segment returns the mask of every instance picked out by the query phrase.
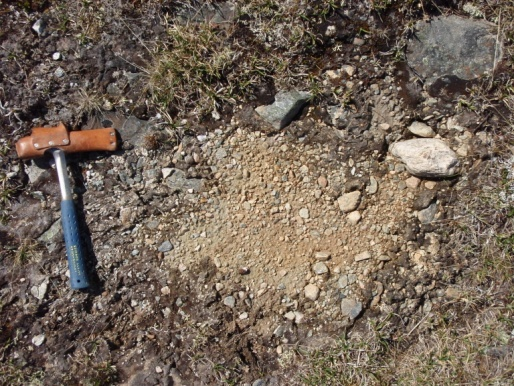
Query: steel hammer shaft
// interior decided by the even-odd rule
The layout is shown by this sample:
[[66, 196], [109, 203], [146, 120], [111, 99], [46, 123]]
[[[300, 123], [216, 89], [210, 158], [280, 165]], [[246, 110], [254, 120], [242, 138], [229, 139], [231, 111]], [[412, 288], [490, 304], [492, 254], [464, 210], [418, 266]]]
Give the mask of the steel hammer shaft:
[[50, 149], [49, 152], [53, 155], [60, 186], [62, 199], [61, 204], [61, 218], [64, 236], [70, 275], [71, 289], [81, 289], [89, 287], [89, 284], [85, 267], [85, 262], [78, 224], [78, 220], [72, 196], [67, 170], [67, 166], [64, 151], [60, 149]]

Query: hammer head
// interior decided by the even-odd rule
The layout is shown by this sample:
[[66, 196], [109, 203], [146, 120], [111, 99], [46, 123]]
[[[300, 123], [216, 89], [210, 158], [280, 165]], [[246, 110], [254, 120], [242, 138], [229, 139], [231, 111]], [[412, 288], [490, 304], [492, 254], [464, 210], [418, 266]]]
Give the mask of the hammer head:
[[112, 128], [107, 128], [79, 131], [73, 131], [69, 132], [61, 122], [57, 127], [44, 128], [40, 127], [32, 129], [32, 134], [17, 141], [16, 146], [16, 150], [19, 158], [24, 159], [38, 158], [44, 156], [45, 152], [52, 148], [57, 148], [61, 149], [66, 153], [71, 153], [91, 151], [115, 151], [117, 147], [116, 131]]

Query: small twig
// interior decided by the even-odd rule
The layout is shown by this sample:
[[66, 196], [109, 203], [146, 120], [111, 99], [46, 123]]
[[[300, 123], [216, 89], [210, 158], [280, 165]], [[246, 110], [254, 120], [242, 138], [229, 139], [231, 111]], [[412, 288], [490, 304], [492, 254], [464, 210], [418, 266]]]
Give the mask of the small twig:
[[412, 329], [404, 336], [410, 336], [411, 333], [417, 328], [427, 319], [430, 314], [431, 313], [427, 313]]
[[498, 57], [498, 52], [500, 49], [500, 42], [501, 22], [501, 9], [498, 16], [498, 24], [497, 33], [494, 52], [494, 58], [492, 72], [489, 86], [489, 90], [491, 90], [493, 86], [494, 77], [495, 69], [498, 63], [499, 58]]

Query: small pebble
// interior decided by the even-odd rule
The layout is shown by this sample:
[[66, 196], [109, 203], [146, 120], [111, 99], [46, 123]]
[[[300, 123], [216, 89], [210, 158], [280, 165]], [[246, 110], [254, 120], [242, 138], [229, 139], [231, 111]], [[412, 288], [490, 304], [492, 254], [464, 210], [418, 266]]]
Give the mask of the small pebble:
[[306, 298], [313, 301], [317, 300], [319, 296], [320, 290], [316, 285], [312, 284], [308, 284], [304, 289], [304, 293]]
[[419, 178], [412, 176], [405, 180], [405, 182], [406, 186], [411, 189], [417, 189], [419, 186], [421, 181]]
[[352, 211], [347, 215], [347, 219], [350, 225], [357, 225], [361, 219], [361, 215], [359, 211]]
[[221, 283], [216, 283], [215, 286], [216, 291], [218, 291], [218, 292], [224, 289], [224, 285]]
[[317, 275], [323, 275], [327, 273], [329, 271], [327, 266], [322, 262], [319, 262], [315, 264], [314, 263], [313, 270]]
[[239, 274], [242, 275], [248, 275], [250, 273], [250, 269], [247, 267], [243, 267], [239, 269]]
[[166, 287], [161, 288], [161, 294], [164, 295], [169, 295], [171, 292], [169, 287], [168, 286], [164, 286]]
[[36, 346], [41, 346], [44, 342], [45, 338], [45, 334], [39, 334], [41, 335], [37, 335], [32, 338], [32, 343]]
[[58, 78], [62, 78], [65, 74], [65, 70], [60, 67], [59, 67], [54, 71], [54, 75]]
[[246, 312], [244, 312], [239, 315], [239, 319], [242, 320], [248, 319], [248, 313]]
[[315, 253], [315, 259], [319, 261], [327, 261], [330, 257], [331, 256], [329, 252], [324, 251], [320, 251]]
[[285, 314], [284, 315], [285, 318], [292, 321], [296, 318], [294, 317], [296, 317], [294, 312], [292, 311], [290, 311]]
[[370, 252], [369, 251], [365, 251], [355, 256], [354, 260], [357, 262], [370, 259], [372, 257]]
[[232, 296], [226, 296], [223, 301], [224, 305], [228, 306], [230, 308], [234, 308], [235, 306], [236, 301], [234, 297]]

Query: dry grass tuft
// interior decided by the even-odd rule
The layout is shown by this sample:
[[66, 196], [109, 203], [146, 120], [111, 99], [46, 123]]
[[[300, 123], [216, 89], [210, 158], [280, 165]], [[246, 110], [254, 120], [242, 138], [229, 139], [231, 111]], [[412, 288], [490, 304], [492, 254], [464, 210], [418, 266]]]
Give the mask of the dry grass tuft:
[[231, 96], [232, 88], [226, 82], [227, 75], [237, 54], [227, 43], [226, 31], [217, 31], [210, 25], [204, 23], [200, 24], [172, 25], [167, 30], [169, 39], [165, 48], [159, 50], [149, 70], [149, 90], [157, 104], [165, 109], [174, 107], [182, 110], [196, 108], [198, 114], [204, 114], [216, 109], [222, 100], [234, 102]]

